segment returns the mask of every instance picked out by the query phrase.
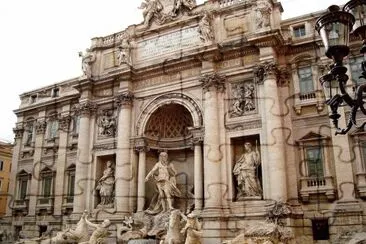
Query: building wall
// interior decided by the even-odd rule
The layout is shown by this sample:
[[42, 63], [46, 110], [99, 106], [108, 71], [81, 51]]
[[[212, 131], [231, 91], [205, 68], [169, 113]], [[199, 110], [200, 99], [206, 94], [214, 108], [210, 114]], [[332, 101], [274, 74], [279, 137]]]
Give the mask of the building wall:
[[[297, 240], [302, 243], [311, 243], [314, 235], [312, 227], [323, 219], [329, 224], [330, 240], [348, 231], [361, 231], [364, 227], [363, 211], [365, 206], [366, 167], [364, 167], [364, 133], [355, 131], [345, 136], [336, 136], [330, 122], [318, 78], [327, 72], [326, 66], [331, 62], [324, 57], [324, 49], [316, 43], [321, 39], [312, 29], [320, 12], [280, 22], [281, 5], [268, 0], [270, 7], [269, 24], [258, 25], [257, 11], [262, 5], [239, 1], [209, 1], [195, 8], [196, 13], [204, 10], [217, 11], [211, 17], [214, 39], [202, 42], [197, 33], [202, 15], [182, 16], [176, 24], [159, 25], [154, 22], [149, 28], [139, 25], [130, 27], [126, 30], [106, 37], [93, 39], [91, 49], [96, 58], [91, 67], [91, 77], [83, 76], [22, 94], [20, 108], [14, 112], [19, 116], [15, 131], [15, 142], [12, 173], [9, 190], [17, 198], [8, 200], [8, 216], [13, 231], [22, 229], [26, 236], [36, 236], [45, 225], [52, 231], [61, 230], [66, 224], [75, 224], [84, 209], [97, 214], [94, 222], [109, 218], [117, 225], [125, 215], [146, 209], [152, 197], [153, 188], [150, 182], [145, 184], [145, 176], [157, 160], [157, 151], [170, 151], [179, 173], [187, 174], [188, 184], [194, 185], [195, 207], [204, 222], [204, 243], [216, 243], [235, 236], [254, 223], [266, 219], [268, 209], [276, 201], [285, 201], [292, 207], [292, 215], [287, 220], [287, 225], [292, 228]], [[250, 199], [238, 200], [238, 181], [232, 171], [242, 151], [244, 142], [250, 142], [260, 151], [261, 163], [258, 173], [263, 194]], [[184, 125], [190, 132], [189, 137], [178, 136], [156, 139], [151, 134], [161, 124], [149, 127], [150, 117], [169, 104], [188, 111], [192, 119]], [[116, 189], [116, 200], [112, 210], [100, 213], [96, 183], [103, 174], [108, 160], [115, 161]], [[131, 38], [131, 64], [117, 62], [118, 46], [129, 34]], [[310, 149], [318, 150], [322, 165], [309, 165]], [[45, 192], [44, 183], [48, 176], [52, 178], [50, 197]], [[69, 195], [69, 179], [75, 174], [74, 196]], [[180, 43], [173, 36], [177, 33], [187, 38]], [[360, 43], [354, 39], [351, 59]], [[179, 48], [164, 47], [164, 41], [175, 44]], [[179, 124], [164, 131], [174, 135], [174, 128], [180, 128]], [[26, 190], [22, 196], [20, 186], [23, 181]], [[303, 28], [300, 37], [293, 34]], [[174, 125], [175, 113], [169, 117]], [[349, 113], [342, 110], [342, 119]], [[352, 89], [354, 83], [350, 83], [348, 89]], [[107, 121], [110, 127], [101, 125]], [[346, 61], [348, 68], [353, 63]]]
[[9, 181], [11, 169], [12, 149], [13, 145], [9, 143], [6, 143], [0, 142], [0, 182], [1, 180], [0, 189], [0, 215], [5, 215], [6, 211], [7, 198], [8, 196]]

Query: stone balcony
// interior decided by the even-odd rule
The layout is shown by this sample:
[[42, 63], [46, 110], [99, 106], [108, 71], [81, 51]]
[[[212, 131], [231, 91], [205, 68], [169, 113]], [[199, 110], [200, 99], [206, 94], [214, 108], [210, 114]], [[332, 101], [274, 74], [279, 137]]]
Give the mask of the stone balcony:
[[360, 197], [365, 199], [366, 197], [366, 173], [364, 172], [360, 173], [356, 173], [356, 179], [357, 177], [356, 185], [358, 193]]
[[54, 198], [52, 197], [41, 197], [37, 199], [37, 201], [36, 212], [39, 213], [43, 211], [45, 211], [49, 214], [52, 214], [54, 205]]
[[331, 176], [326, 176], [324, 177], [304, 177], [300, 179], [300, 196], [302, 200], [302, 201], [307, 202], [310, 200], [310, 196], [313, 195], [313, 196], [318, 195], [325, 195], [328, 200], [331, 201], [335, 200], [336, 192], [336, 190], [333, 183], [333, 177]]
[[27, 199], [24, 199], [20, 200], [14, 200], [13, 207], [13, 213], [17, 212], [21, 212], [24, 214], [22, 215], [27, 215], [28, 213], [29, 200]]
[[67, 215], [73, 211], [74, 196], [64, 196], [63, 201], [62, 207], [62, 211], [64, 215]]

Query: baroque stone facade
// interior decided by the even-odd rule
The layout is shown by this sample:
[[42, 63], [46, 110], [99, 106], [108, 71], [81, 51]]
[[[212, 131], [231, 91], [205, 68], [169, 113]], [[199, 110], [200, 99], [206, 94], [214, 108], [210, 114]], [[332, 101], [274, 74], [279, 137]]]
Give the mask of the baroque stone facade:
[[[57, 84], [22, 94], [20, 107], [15, 111], [18, 118], [14, 131], [15, 143], [9, 192], [15, 197], [8, 199], [6, 220], [1, 227], [12, 233], [17, 238], [59, 235], [64, 236], [66, 227], [76, 230], [80, 226], [87, 230], [86, 223], [95, 228], [92, 239], [98, 234], [111, 243], [132, 241], [152, 237], [166, 243], [173, 240], [177, 243], [279, 243], [311, 243], [316, 239], [332, 242], [339, 237], [362, 231], [365, 227], [366, 189], [366, 133], [357, 131], [345, 136], [335, 136], [318, 80], [327, 64], [317, 35], [313, 29], [318, 13], [281, 21], [282, 4], [274, 0], [248, 1], [227, 0], [209, 1], [199, 5], [190, 0], [145, 0], [141, 5], [144, 22], [109, 36], [94, 38], [86, 53], [81, 53], [83, 75]], [[348, 65], [351, 77], [356, 78], [357, 56], [350, 56]], [[362, 43], [352, 38], [354, 50]], [[348, 89], [357, 83], [350, 82]], [[85, 209], [90, 213], [87, 219]]]

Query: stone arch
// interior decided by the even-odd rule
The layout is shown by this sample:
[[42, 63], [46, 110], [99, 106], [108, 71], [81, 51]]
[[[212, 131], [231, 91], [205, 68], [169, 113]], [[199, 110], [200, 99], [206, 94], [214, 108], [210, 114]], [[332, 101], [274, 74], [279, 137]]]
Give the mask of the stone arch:
[[310, 64], [314, 63], [316, 58], [315, 56], [308, 53], [302, 54], [297, 55], [290, 60], [290, 64], [292, 64], [298, 66], [300, 64]]
[[154, 112], [159, 108], [165, 105], [174, 104], [181, 105], [188, 110], [192, 117], [193, 127], [201, 127], [203, 122], [202, 110], [194, 100], [190, 97], [184, 94], [180, 93], [169, 93], [171, 94], [166, 94], [158, 97], [152, 100], [142, 111], [137, 121], [138, 121], [136, 129], [137, 136], [143, 136], [145, 128], [149, 119]]

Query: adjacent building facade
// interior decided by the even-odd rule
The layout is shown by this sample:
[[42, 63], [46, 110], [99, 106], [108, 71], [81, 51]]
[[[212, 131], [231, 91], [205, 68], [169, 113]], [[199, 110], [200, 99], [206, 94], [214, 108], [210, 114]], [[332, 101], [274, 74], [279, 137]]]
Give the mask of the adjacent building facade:
[[10, 175], [11, 170], [12, 152], [13, 145], [10, 143], [0, 141], [0, 216], [4, 216], [6, 212], [6, 208], [8, 196], [8, 192]]
[[[116, 227], [111, 228], [111, 240], [117, 236], [115, 231], [125, 216], [135, 215], [155, 207], [152, 203], [156, 197], [157, 180], [163, 171], [153, 171], [161, 152], [166, 152], [174, 170], [168, 170], [170, 184], [179, 189], [180, 197], [174, 196], [172, 188], [161, 188], [166, 198], [174, 200], [173, 206], [185, 213], [193, 211], [203, 224], [203, 243], [218, 243], [233, 238], [249, 227], [266, 219], [268, 211], [279, 202], [286, 202], [292, 212], [285, 217], [285, 224], [299, 243], [311, 243], [315, 240], [333, 240], [349, 232], [360, 232], [365, 228], [366, 188], [366, 133], [357, 131], [345, 136], [335, 136], [318, 78], [327, 72], [331, 61], [326, 58], [319, 37], [314, 30], [315, 20], [323, 13], [315, 13], [281, 21], [282, 5], [274, 0], [243, 1], [239, 0], [208, 1], [198, 6], [192, 1], [146, 1], [143, 5], [144, 22], [108, 36], [93, 38], [92, 43], [85, 53], [80, 53], [84, 75], [50, 86], [22, 94], [20, 107], [15, 111], [18, 120], [14, 129], [15, 141], [10, 191], [14, 197], [9, 199], [7, 214], [11, 231], [17, 235], [20, 231], [28, 237], [62, 229], [67, 225], [76, 223], [84, 210], [88, 210], [96, 222], [109, 218]], [[361, 41], [353, 38], [351, 52], [346, 65], [351, 79], [348, 88], [351, 92], [357, 84], [362, 59], [358, 51]], [[152, 169], [156, 180], [144, 179]], [[350, 111], [342, 111], [343, 126]], [[153, 214], [167, 211], [162, 204], [162, 208]]]

